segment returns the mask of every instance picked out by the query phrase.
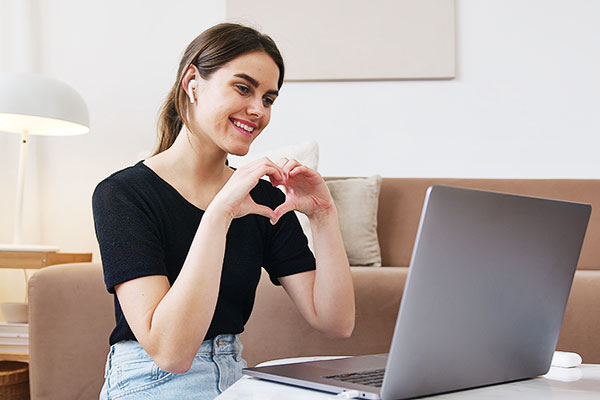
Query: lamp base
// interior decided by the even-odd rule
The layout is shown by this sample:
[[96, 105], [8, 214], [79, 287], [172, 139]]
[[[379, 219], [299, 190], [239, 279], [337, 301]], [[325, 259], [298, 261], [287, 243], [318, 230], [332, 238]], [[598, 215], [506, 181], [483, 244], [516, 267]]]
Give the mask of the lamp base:
[[36, 252], [55, 252], [59, 251], [59, 247], [55, 246], [47, 245], [40, 245], [18, 244], [0, 244], [0, 251], [5, 251]]

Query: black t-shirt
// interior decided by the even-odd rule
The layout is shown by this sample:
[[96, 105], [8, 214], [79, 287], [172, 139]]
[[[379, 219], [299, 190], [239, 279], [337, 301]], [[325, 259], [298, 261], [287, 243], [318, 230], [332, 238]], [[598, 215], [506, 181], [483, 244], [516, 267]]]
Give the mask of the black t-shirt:
[[[165, 275], [172, 285], [179, 274], [204, 212], [186, 200], [170, 185], [140, 161], [135, 165], [115, 173], [98, 184], [93, 195], [92, 202], [96, 233], [99, 243], [106, 287], [114, 295], [116, 326], [110, 337], [110, 345], [123, 340], [136, 340], [123, 314], [115, 292], [115, 285], [140, 277], [154, 275]], [[277, 278], [315, 269], [315, 259], [307, 244], [307, 240], [301, 229], [295, 213], [289, 212], [281, 218], [274, 227], [266, 217], [252, 214], [233, 220], [228, 231], [219, 293], [213, 318], [204, 340], [223, 334], [239, 334], [250, 316], [262, 267], [268, 272], [273, 283], [279, 284]], [[260, 180], [250, 193], [255, 202], [274, 209], [285, 200], [284, 194], [265, 180]]]

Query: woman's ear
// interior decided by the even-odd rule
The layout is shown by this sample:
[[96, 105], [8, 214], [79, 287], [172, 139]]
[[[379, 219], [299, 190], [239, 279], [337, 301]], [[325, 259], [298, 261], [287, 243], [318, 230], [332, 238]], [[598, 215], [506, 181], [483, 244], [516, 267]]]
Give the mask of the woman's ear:
[[189, 97], [191, 103], [195, 103], [195, 97], [196, 99], [195, 90], [198, 85], [198, 80], [201, 79], [199, 73], [197, 69], [194, 65], [190, 65], [184, 74], [181, 82], [183, 89]]

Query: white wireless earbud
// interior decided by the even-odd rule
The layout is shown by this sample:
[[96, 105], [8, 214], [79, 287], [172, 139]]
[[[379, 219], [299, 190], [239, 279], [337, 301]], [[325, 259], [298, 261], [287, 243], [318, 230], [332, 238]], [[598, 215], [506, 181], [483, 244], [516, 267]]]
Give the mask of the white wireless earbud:
[[192, 80], [189, 81], [188, 86], [188, 94], [190, 98], [190, 101], [192, 104], [196, 102], [195, 101], [193, 90], [196, 85], [196, 81], [192, 79]]

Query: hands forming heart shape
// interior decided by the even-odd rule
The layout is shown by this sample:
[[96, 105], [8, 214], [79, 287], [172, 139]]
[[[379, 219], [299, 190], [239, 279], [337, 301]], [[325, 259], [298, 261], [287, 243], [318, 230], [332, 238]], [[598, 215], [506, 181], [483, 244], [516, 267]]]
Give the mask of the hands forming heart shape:
[[306, 214], [309, 218], [317, 214], [326, 212], [332, 207], [333, 203], [329, 192], [322, 177], [315, 171], [301, 164], [297, 161], [284, 158], [277, 163], [284, 172], [284, 179], [280, 182], [276, 176], [269, 176], [271, 183], [275, 186], [283, 185], [286, 195], [286, 200], [274, 210], [277, 219], [271, 223], [275, 224], [280, 217], [289, 211], [296, 210]]
[[[258, 214], [269, 218], [273, 225], [277, 223], [281, 216], [290, 211], [296, 210], [305, 214], [310, 218], [317, 217], [330, 211], [333, 205], [333, 201], [323, 179], [320, 174], [292, 159], [283, 158], [276, 163], [266, 158], [255, 161], [237, 170], [213, 200], [228, 202], [227, 209], [232, 218], [241, 217], [248, 214]], [[283, 186], [286, 196], [285, 201], [274, 210], [266, 206], [256, 204], [249, 195], [250, 190], [257, 184], [259, 179], [266, 175], [273, 186]]]

